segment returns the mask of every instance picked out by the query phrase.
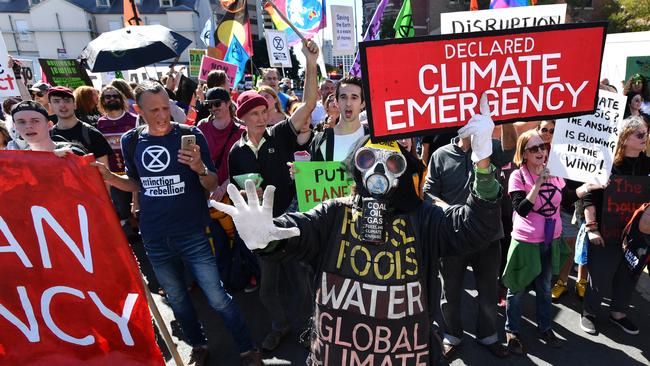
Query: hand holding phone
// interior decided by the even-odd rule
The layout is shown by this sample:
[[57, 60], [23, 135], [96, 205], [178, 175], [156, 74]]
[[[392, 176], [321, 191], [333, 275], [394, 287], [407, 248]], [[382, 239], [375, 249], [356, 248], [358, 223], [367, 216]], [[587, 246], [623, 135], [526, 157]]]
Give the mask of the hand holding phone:
[[186, 150], [192, 150], [192, 145], [196, 145], [196, 136], [194, 135], [183, 135], [185, 136], [181, 136], [181, 149]]

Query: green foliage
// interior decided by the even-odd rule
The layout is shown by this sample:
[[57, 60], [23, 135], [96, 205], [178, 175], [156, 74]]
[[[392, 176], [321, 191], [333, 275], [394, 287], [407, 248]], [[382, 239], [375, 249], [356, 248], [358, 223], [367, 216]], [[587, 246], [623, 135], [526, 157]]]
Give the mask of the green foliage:
[[615, 0], [606, 6], [606, 11], [609, 15], [608, 19], [610, 23], [608, 30], [609, 33], [646, 31], [650, 30], [650, 1], [640, 0]]

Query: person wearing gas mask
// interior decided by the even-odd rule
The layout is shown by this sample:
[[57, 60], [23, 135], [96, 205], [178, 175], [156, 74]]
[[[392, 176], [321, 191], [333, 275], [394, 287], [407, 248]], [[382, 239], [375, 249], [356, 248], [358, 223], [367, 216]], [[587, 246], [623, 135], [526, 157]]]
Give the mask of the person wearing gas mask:
[[395, 142], [372, 143], [367, 136], [356, 143], [344, 163], [356, 185], [350, 196], [327, 201], [305, 213], [288, 213], [272, 219], [274, 187], [267, 186], [260, 206], [253, 181], [245, 182], [247, 204], [234, 185], [227, 186], [235, 207], [221, 204], [217, 208], [232, 216], [241, 237], [249, 248], [272, 260], [296, 260], [308, 263], [314, 268], [316, 290], [309, 364], [332, 365], [367, 364], [435, 365], [442, 362], [439, 338], [431, 328], [439, 305], [439, 285], [436, 280], [438, 257], [457, 255], [486, 248], [498, 232], [500, 216], [500, 188], [490, 161], [492, 150], [491, 136], [494, 125], [489, 115], [486, 96], [481, 97], [481, 114], [474, 115], [467, 125], [459, 130], [460, 138], [470, 137], [476, 178], [465, 204], [452, 206], [445, 210], [419, 198], [412, 181], [417, 157], [407, 153]]

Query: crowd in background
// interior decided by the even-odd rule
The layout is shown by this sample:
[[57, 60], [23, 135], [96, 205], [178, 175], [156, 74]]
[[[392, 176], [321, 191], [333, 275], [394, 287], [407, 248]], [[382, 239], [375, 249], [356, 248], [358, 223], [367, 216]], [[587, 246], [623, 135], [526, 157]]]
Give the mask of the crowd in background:
[[[306, 80], [302, 100], [295, 95], [290, 78], [280, 79], [276, 68], [261, 70], [255, 91], [232, 90], [226, 73], [213, 70], [195, 92], [195, 105], [187, 105], [176, 99], [181, 71], [172, 70], [166, 75], [143, 86], [117, 78], [98, 90], [87, 85], [72, 89], [40, 82], [25, 86], [22, 97], [3, 100], [0, 127], [0, 149], [52, 151], [60, 155], [93, 153], [97, 161], [118, 175], [131, 176], [137, 165], [124, 143], [126, 133], [153, 122], [154, 118], [196, 126], [204, 138], [199, 155], [188, 156], [187, 164], [197, 172], [204, 188], [202, 166], [194, 167], [192, 158], [208, 156], [204, 175], [215, 174], [208, 199], [228, 203], [227, 185], [231, 182], [244, 189], [239, 177], [251, 174], [258, 179], [259, 192], [267, 185], [276, 185], [274, 216], [297, 209], [291, 162], [302, 156], [313, 161], [342, 161], [355, 141], [369, 133], [364, 114], [365, 103], [361, 81], [349, 76], [338, 82], [324, 78], [317, 86], [315, 80]], [[570, 273], [576, 270], [575, 295], [584, 301], [581, 315], [576, 317], [585, 333], [597, 332], [600, 302], [611, 287], [610, 320], [630, 335], [640, 331], [626, 314], [637, 277], [629, 281], [629, 269], [624, 263], [620, 243], [605, 243], [600, 232], [604, 185], [572, 182], [549, 174], [546, 164], [553, 141], [555, 120], [504, 124], [495, 130], [492, 162], [499, 171], [503, 191], [502, 236], [484, 251], [467, 256], [441, 259], [439, 275], [443, 288], [439, 325], [444, 355], [449, 359], [457, 352], [464, 333], [461, 323], [461, 295], [466, 268], [471, 265], [478, 293], [477, 338], [496, 357], [525, 353], [526, 346], [520, 337], [523, 294], [535, 289], [537, 327], [542, 341], [555, 348], [562, 344], [552, 330], [551, 302], [570, 292]], [[305, 300], [303, 320], [306, 337], [297, 341], [309, 345], [309, 304], [315, 293], [309, 282], [310, 268], [305, 264], [272, 263], [255, 256], [237, 243], [238, 237], [229, 216], [211, 208], [209, 226], [223, 284], [229, 292], [260, 290], [259, 297], [273, 323], [260, 348], [272, 352], [291, 332], [291, 316], [285, 308], [286, 294]], [[441, 134], [397, 141], [422, 164], [413, 181], [423, 199], [444, 207], [465, 202], [472, 182], [470, 142], [457, 137], [453, 130]], [[650, 121], [650, 90], [648, 80], [637, 74], [625, 82], [622, 91], [627, 97], [623, 124], [620, 128], [612, 173], [616, 175], [650, 175], [648, 128]], [[140, 242], [138, 222], [142, 196], [118, 188], [104, 175], [119, 219], [132, 244]], [[243, 325], [227, 325], [238, 342], [244, 364], [259, 364], [252, 344], [242, 330]], [[194, 361], [200, 362], [205, 345], [199, 330], [182, 327], [194, 348]], [[505, 346], [500, 339], [496, 323], [498, 305], [506, 308]], [[158, 95], [164, 88], [166, 104], [147, 111], [146, 94]], [[180, 297], [162, 282], [161, 294], [167, 296], [178, 317], [182, 313], [169, 295]], [[185, 271], [183, 286], [193, 286], [198, 279], [195, 272]], [[237, 249], [243, 268], [233, 269], [227, 265]], [[603, 80], [600, 88], [612, 91], [618, 89]]]

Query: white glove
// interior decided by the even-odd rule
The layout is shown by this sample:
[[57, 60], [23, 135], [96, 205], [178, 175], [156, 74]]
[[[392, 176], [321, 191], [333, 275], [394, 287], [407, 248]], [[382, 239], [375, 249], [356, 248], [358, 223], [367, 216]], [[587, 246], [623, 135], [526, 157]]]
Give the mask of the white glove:
[[257, 195], [255, 183], [249, 179], [245, 181], [245, 186], [248, 203], [245, 202], [241, 194], [233, 184], [228, 185], [227, 190], [230, 198], [233, 202], [234, 206], [228, 205], [212, 200], [210, 202], [210, 206], [231, 216], [240, 236], [246, 245], [250, 250], [263, 249], [272, 241], [285, 239], [300, 235], [300, 228], [280, 228], [275, 226], [273, 222], [273, 206], [275, 186], [267, 186], [264, 192], [262, 206], [261, 206]]
[[471, 143], [472, 153], [471, 157], [472, 161], [476, 163], [492, 155], [492, 133], [494, 128], [494, 124], [491, 118], [486, 93], [484, 92], [481, 97], [480, 102], [480, 114], [473, 115], [466, 125], [458, 130], [459, 136], [461, 138], [471, 137]]

